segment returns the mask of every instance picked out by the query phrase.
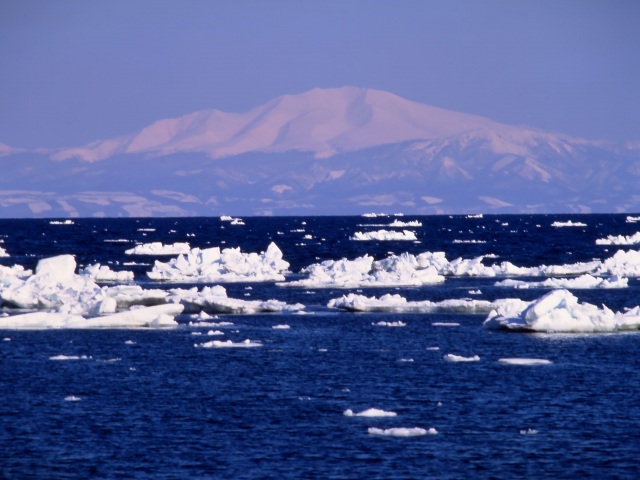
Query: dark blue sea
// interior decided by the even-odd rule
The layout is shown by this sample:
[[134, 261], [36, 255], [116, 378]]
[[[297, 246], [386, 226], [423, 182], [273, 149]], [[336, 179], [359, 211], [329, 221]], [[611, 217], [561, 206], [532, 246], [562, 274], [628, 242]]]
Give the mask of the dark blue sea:
[[[0, 477], [10, 479], [484, 479], [640, 478], [640, 335], [633, 333], [569, 335], [506, 333], [482, 328], [486, 315], [350, 313], [328, 309], [327, 302], [355, 290], [284, 288], [271, 283], [225, 284], [229, 297], [303, 303], [307, 314], [218, 315], [216, 322], [226, 321], [225, 338], [238, 342], [248, 338], [262, 342], [263, 348], [194, 348], [206, 337], [194, 335], [187, 314], [177, 317], [181, 328], [157, 330], [0, 330]], [[243, 218], [245, 225], [232, 225], [217, 218], [74, 219], [71, 225], [50, 224], [50, 220], [0, 220], [0, 244], [11, 256], [0, 259], [2, 265], [34, 268], [39, 259], [65, 253], [74, 254], [80, 266], [98, 262], [117, 270], [134, 270], [137, 283], [146, 288], [175, 288], [145, 278], [155, 258], [123, 254], [136, 243], [189, 242], [192, 247], [240, 247], [245, 252], [261, 252], [274, 241], [291, 265], [291, 279], [304, 267], [327, 259], [354, 258], [367, 253], [380, 260], [391, 253], [445, 251], [448, 259], [491, 254], [523, 267], [606, 259], [622, 247], [596, 245], [594, 240], [611, 235], [633, 235], [640, 225], [626, 222], [627, 215], [486, 215], [478, 219], [461, 216], [397, 217], [401, 221], [419, 220], [418, 242], [351, 241], [354, 232], [381, 228], [396, 217], [316, 217]], [[356, 291], [368, 296], [397, 293], [412, 301], [468, 298], [470, 290], [481, 290], [475, 299], [519, 298], [532, 301], [549, 291], [542, 289], [517, 290], [495, 286], [496, 278], [453, 278], [440, 285], [415, 288], [369, 288]], [[626, 289], [572, 291], [582, 301], [619, 310], [640, 304], [640, 281], [632, 277]], [[435, 428], [438, 434], [409, 437], [371, 435], [368, 428]], [[372, 407], [398, 413], [395, 417], [373, 418], [344, 416], [345, 409], [361, 412]], [[550, 365], [504, 365], [497, 360], [508, 356], [549, 359]], [[477, 362], [447, 363], [443, 355], [480, 356]], [[586, 227], [552, 228], [553, 221], [585, 222]], [[379, 321], [407, 323], [404, 328], [380, 328]], [[52, 361], [56, 355], [77, 356], [78, 360]], [[290, 329], [272, 329], [277, 324], [289, 324]]]

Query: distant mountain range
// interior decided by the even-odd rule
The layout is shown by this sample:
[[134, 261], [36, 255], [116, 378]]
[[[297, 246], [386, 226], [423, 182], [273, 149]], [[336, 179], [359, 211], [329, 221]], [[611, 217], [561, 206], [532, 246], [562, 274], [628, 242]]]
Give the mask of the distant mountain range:
[[504, 125], [479, 116], [454, 112], [413, 102], [383, 91], [348, 87], [331, 89], [315, 89], [299, 95], [285, 95], [244, 113], [228, 113], [215, 110], [204, 110], [173, 119], [160, 120], [132, 134], [72, 148], [27, 150], [0, 144], [0, 217], [148, 216], [299, 215], [361, 214], [367, 212], [421, 214], [487, 213], [640, 212], [640, 142], [620, 144], [586, 140], [526, 127]]

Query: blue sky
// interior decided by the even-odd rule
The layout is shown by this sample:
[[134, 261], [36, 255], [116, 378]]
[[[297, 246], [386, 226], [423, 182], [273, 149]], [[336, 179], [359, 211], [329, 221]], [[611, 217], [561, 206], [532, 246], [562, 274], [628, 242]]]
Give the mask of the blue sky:
[[19, 147], [51, 147], [74, 146], [139, 130], [155, 120], [211, 108], [240, 113], [280, 95], [300, 93], [315, 87], [359, 86], [389, 91], [411, 100], [453, 110], [481, 115], [504, 123], [521, 124], [592, 139], [640, 140], [640, 2], [636, 0], [397, 0], [234, 0], [137, 0], [83, 1], [73, 0], [0, 0], [0, 142]]

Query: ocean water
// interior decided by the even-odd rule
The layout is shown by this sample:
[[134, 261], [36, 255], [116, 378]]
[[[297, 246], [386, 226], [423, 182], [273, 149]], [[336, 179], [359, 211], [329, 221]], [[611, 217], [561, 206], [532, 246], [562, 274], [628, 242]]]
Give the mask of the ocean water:
[[[637, 407], [640, 390], [639, 335], [634, 333], [568, 335], [507, 333], [482, 328], [486, 315], [351, 313], [328, 309], [327, 302], [352, 291], [370, 296], [396, 292], [411, 300], [539, 298], [547, 289], [517, 290], [495, 286], [496, 278], [447, 278], [444, 284], [414, 288], [313, 289], [283, 288], [271, 283], [225, 284], [229, 297], [247, 299], [277, 299], [306, 305], [304, 314], [219, 315], [213, 322], [230, 322], [225, 327], [197, 328], [189, 325], [189, 315], [178, 316], [180, 328], [168, 330], [82, 330], [0, 331], [0, 478], [275, 479], [329, 478], [333, 479], [590, 478], [639, 478], [640, 418]], [[246, 252], [259, 252], [275, 241], [291, 264], [290, 278], [296, 278], [301, 268], [326, 259], [354, 258], [367, 253], [379, 260], [390, 253], [444, 251], [449, 259], [491, 254], [520, 266], [573, 263], [607, 258], [623, 247], [595, 245], [595, 240], [610, 235], [631, 235], [640, 230], [640, 224], [626, 222], [626, 215], [486, 215], [478, 219], [463, 216], [397, 217], [401, 221], [421, 220], [416, 242], [350, 241], [354, 232], [385, 228], [395, 217], [309, 217], [243, 218], [245, 225], [232, 225], [217, 218], [152, 219], [75, 219], [71, 225], [52, 224], [49, 220], [0, 220], [0, 245], [12, 256], [0, 259], [0, 264], [34, 267], [39, 259], [68, 252], [75, 255], [79, 265], [98, 263], [135, 272], [136, 282], [146, 288], [175, 288], [146, 279], [155, 258], [123, 254], [136, 243], [185, 241], [196, 247], [239, 247]], [[582, 301], [619, 310], [640, 305], [640, 281], [632, 277], [626, 289], [572, 291]], [[197, 348], [193, 345], [219, 338], [240, 342], [247, 338], [263, 343], [262, 348]], [[369, 428], [392, 432], [417, 427], [438, 433], [414, 436], [375, 435]], [[507, 357], [549, 359], [548, 365], [508, 365], [497, 360]], [[398, 414], [391, 417], [344, 416], [345, 409], [358, 413], [371, 407]], [[442, 359], [447, 354], [481, 358], [474, 362], [449, 363]], [[586, 227], [551, 227], [553, 221], [585, 222]], [[377, 322], [405, 322], [405, 327], [382, 327]], [[209, 329], [224, 331], [224, 337], [207, 336]], [[273, 329], [285, 323], [290, 329]]]

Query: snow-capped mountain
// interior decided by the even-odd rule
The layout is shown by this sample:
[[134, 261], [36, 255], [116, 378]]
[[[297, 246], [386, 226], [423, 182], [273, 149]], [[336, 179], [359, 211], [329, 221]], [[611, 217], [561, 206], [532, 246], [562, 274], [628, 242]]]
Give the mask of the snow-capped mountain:
[[640, 212], [640, 148], [639, 144], [616, 145], [497, 123], [483, 117], [454, 112], [413, 102], [383, 91], [346, 87], [282, 96], [244, 113], [227, 113], [216, 110], [204, 110], [173, 119], [160, 120], [130, 135], [46, 153], [30, 152], [0, 144], [0, 208], [0, 216], [68, 216], [270, 214], [355, 214], [372, 211], [416, 213], [519, 212]]

